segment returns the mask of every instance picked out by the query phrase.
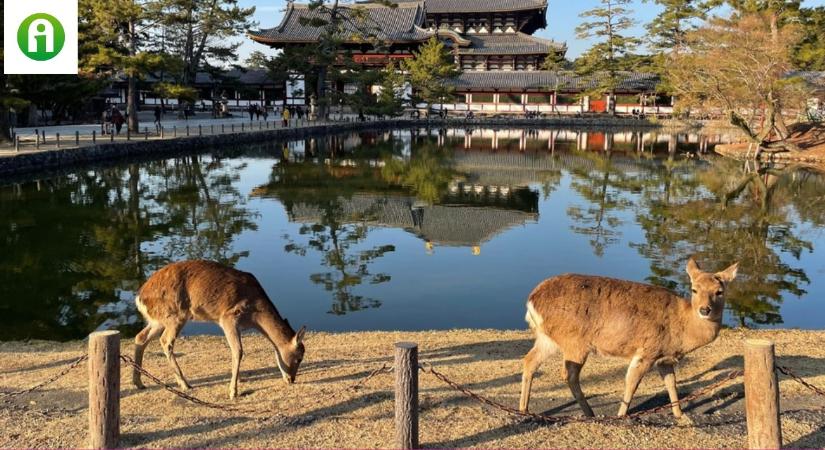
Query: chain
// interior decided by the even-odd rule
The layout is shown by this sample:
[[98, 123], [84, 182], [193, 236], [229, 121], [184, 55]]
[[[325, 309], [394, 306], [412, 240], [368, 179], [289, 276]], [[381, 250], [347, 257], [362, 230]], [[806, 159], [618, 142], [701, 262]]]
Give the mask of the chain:
[[0, 393], [0, 398], [7, 398], [14, 397], [33, 392], [55, 382], [66, 375], [88, 359], [88, 355], [82, 355], [68, 365], [61, 371], [52, 377], [30, 387], [22, 390], [11, 392]]
[[166, 383], [139, 365], [131, 357], [121, 354], [120, 358], [123, 362], [151, 380], [151, 381], [177, 396], [192, 403], [209, 408], [228, 412], [241, 413], [254, 413], [254, 411], [229, 405], [225, 405], [211, 402], [204, 400], [198, 398], [180, 390]]
[[365, 376], [352, 384], [342, 389], [331, 392], [321, 392], [322, 397], [316, 399], [310, 406], [310, 408], [314, 407], [320, 404], [337, 398], [341, 395], [348, 392], [358, 390], [372, 379], [381, 374], [391, 373], [394, 369], [388, 363], [384, 363], [383, 365], [371, 371]]
[[[140, 366], [129, 356], [121, 355], [121, 360], [148, 378], [153, 382], [168, 391], [183, 399], [198, 405], [222, 411], [254, 415], [266, 415], [265, 420], [271, 420], [273, 417], [285, 422], [304, 422], [299, 418], [291, 419], [285, 415], [278, 413], [273, 414], [271, 410], [264, 411], [254, 409], [242, 408], [205, 401], [180, 390], [166, 383]], [[331, 399], [335, 398], [346, 392], [356, 390], [381, 373], [389, 373], [393, 369], [386, 364], [372, 371], [366, 376], [349, 386], [315, 401], [312, 405]]]
[[500, 410], [511, 415], [528, 418], [545, 423], [558, 424], [563, 424], [579, 422], [615, 422], [622, 421], [656, 413], [682, 403], [691, 401], [742, 376], [744, 372], [737, 370], [728, 372], [728, 374], [720, 380], [702, 389], [696, 391], [678, 401], [630, 414], [625, 417], [591, 417], [569, 416], [553, 416], [521, 411], [480, 395], [462, 386], [436, 370], [430, 365], [426, 363], [419, 366], [422, 371], [433, 376], [454, 389], [479, 402]]
[[801, 377], [793, 372], [790, 368], [784, 366], [780, 366], [776, 365], [776, 370], [787, 376], [791, 378], [798, 383], [820, 396], [825, 397], [825, 390], [813, 385], [806, 381]]

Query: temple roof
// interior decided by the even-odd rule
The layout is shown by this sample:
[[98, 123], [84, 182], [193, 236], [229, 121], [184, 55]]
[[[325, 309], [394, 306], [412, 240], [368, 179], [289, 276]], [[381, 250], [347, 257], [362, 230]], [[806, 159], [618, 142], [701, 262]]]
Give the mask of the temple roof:
[[[580, 91], [596, 87], [597, 83], [593, 78], [582, 77], [572, 73], [548, 71], [465, 71], [452, 80], [451, 84], [459, 90], [489, 90], [493, 89], [522, 91], [527, 90], [544, 90], [557, 88], [561, 91]], [[655, 90], [660, 80], [654, 73], [624, 73], [624, 78], [616, 90], [621, 91], [638, 92]]]
[[475, 34], [466, 36], [471, 42], [470, 48], [460, 48], [459, 54], [476, 55], [507, 55], [530, 54], [548, 54], [552, 52], [562, 52], [566, 51], [566, 45], [550, 40], [540, 38], [520, 32], [516, 33], [484, 34]]
[[[345, 18], [343, 25], [344, 30], [339, 36], [349, 43], [367, 42], [372, 38], [387, 42], [421, 42], [435, 34], [420, 27], [423, 22], [424, 10], [424, 2], [403, 2], [392, 8], [379, 4], [361, 4], [341, 6], [340, 11]], [[324, 28], [313, 24], [329, 21], [329, 14], [327, 10], [311, 9], [307, 5], [290, 3], [279, 26], [249, 33], [250, 38], [264, 44], [317, 43]]]
[[547, 7], [547, 0], [432, 0], [426, 0], [426, 9], [427, 13], [476, 13], [503, 12], [527, 10], [541, 10]]

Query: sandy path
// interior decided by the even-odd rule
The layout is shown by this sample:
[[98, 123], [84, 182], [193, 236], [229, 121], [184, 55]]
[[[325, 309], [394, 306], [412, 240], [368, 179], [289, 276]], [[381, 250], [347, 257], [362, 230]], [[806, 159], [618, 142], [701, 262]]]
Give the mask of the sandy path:
[[[246, 336], [240, 399], [234, 404], [263, 411], [277, 411], [303, 419], [287, 424], [261, 416], [223, 412], [189, 404], [152, 384], [146, 391], [136, 391], [131, 385], [129, 372], [123, 371], [122, 442], [124, 446], [165, 447], [387, 447], [393, 444], [392, 375], [380, 375], [363, 388], [331, 399], [325, 393], [338, 391], [391, 359], [393, 341], [410, 340], [420, 343], [422, 361], [431, 362], [447, 375], [477, 391], [509, 405], [517, 405], [520, 379], [520, 359], [532, 344], [528, 331], [479, 331], [459, 330], [451, 332], [310, 334], [307, 355], [296, 385], [286, 386], [276, 374], [273, 351], [260, 335]], [[452, 391], [428, 375], [421, 374], [421, 444], [430, 447], [746, 447], [746, 428], [743, 421], [724, 425], [719, 423], [741, 418], [741, 379], [710, 397], [695, 401], [686, 410], [696, 425], [677, 425], [668, 414], [654, 416], [645, 423], [544, 425], [521, 423]], [[86, 445], [86, 410], [85, 369], [79, 368], [43, 391], [0, 404], [0, 447], [77, 447]], [[741, 367], [742, 340], [750, 336], [776, 340], [780, 364], [793, 368], [817, 386], [825, 386], [825, 332], [728, 330], [714, 343], [689, 356], [676, 370], [682, 395], [713, 382], [728, 369]], [[0, 390], [7, 391], [27, 387], [47, 377], [83, 352], [85, 343], [0, 343]], [[226, 403], [230, 355], [222, 337], [192, 337], [179, 339], [176, 348], [182, 368], [194, 387], [192, 394], [210, 401]], [[593, 357], [584, 368], [582, 386], [598, 414], [613, 414], [617, 410], [625, 369], [623, 361]], [[531, 410], [556, 414], [580, 414], [559, 374], [559, 357], [554, 357], [542, 369], [534, 384]], [[783, 415], [784, 445], [792, 447], [825, 447], [825, 412], [788, 412]], [[781, 379], [783, 410], [825, 406], [825, 399], [814, 397], [791, 380]], [[634, 401], [634, 410], [667, 403], [659, 377], [654, 373], [645, 378]], [[156, 342], [148, 348], [146, 367], [169, 382], [173, 378]], [[131, 342], [124, 342], [124, 354], [131, 354]]]

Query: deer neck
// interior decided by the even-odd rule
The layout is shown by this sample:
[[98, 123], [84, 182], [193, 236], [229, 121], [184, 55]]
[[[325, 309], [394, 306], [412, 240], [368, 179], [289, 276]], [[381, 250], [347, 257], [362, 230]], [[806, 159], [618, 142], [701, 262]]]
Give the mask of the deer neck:
[[683, 299], [679, 317], [682, 326], [674, 328], [679, 334], [676, 342], [681, 342], [682, 354], [686, 354], [712, 342], [718, 335], [721, 325], [720, 321], [709, 320], [700, 318], [693, 308], [689, 299]]
[[295, 331], [274, 311], [264, 311], [256, 314], [254, 320], [258, 328], [272, 343], [280, 351], [286, 349], [295, 335]]

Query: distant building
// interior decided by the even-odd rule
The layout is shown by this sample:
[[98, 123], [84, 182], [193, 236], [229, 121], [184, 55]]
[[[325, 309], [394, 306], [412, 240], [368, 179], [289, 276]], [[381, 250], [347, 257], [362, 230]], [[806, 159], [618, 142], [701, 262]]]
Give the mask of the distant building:
[[[652, 74], [626, 73], [614, 99], [597, 99], [579, 98], [579, 94], [593, 82], [569, 74], [542, 70], [543, 63], [550, 54], [564, 56], [567, 50], [566, 44], [533, 36], [536, 31], [546, 27], [547, 0], [423, 0], [419, 1], [403, 1], [392, 7], [374, 3], [360, 3], [340, 7], [340, 13], [349, 19], [344, 21], [344, 49], [357, 63], [374, 66], [383, 66], [394, 60], [410, 59], [417, 47], [435, 36], [453, 49], [456, 64], [463, 73], [453, 81], [458, 95], [455, 103], [433, 106], [450, 110], [495, 114], [513, 114], [534, 111], [554, 113], [604, 112], [614, 101], [617, 113], [629, 113], [635, 110], [651, 113], [672, 113], [668, 98], [664, 107], [657, 105], [655, 94], [658, 79]], [[276, 49], [317, 44], [322, 28], [312, 24], [328, 20], [328, 13], [290, 2], [278, 27], [248, 33], [252, 40]], [[299, 81], [298, 85], [286, 86], [283, 101], [289, 104], [302, 104], [306, 102], [305, 88]], [[380, 44], [376, 45], [362, 36], [365, 26]], [[365, 14], [356, 13], [353, 8], [362, 8]], [[348, 86], [333, 86], [346, 92]]]

